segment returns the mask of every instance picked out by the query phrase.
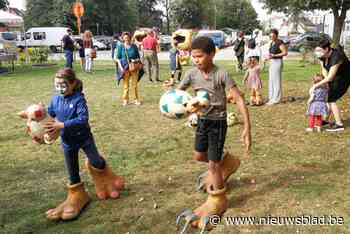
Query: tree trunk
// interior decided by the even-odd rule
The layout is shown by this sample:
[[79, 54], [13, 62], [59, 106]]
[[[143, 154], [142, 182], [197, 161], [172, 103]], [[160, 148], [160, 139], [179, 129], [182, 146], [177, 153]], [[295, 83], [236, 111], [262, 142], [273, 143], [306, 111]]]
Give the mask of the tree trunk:
[[170, 6], [170, 0], [166, 0], [166, 19], [167, 23], [166, 21], [167, 31], [168, 36], [170, 33], [170, 9], [171, 11]]
[[334, 17], [334, 24], [333, 37], [333, 41], [334, 47], [338, 47], [340, 42], [341, 35], [346, 15], [347, 8], [343, 7], [341, 11], [341, 14], [339, 15], [337, 7], [332, 9]]

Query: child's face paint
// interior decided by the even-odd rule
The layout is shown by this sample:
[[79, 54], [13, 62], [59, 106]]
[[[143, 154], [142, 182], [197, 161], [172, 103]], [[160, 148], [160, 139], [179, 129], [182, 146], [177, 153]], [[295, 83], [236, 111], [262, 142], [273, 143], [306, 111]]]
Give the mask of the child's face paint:
[[66, 80], [59, 78], [55, 78], [55, 89], [58, 93], [59, 94], [63, 96], [65, 96], [71, 94], [73, 88], [71, 86], [73, 85], [69, 85], [69, 84]]

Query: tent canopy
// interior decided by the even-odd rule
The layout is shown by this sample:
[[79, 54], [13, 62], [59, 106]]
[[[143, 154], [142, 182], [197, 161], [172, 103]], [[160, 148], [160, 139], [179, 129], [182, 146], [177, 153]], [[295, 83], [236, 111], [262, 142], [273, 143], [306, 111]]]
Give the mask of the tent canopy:
[[19, 27], [23, 25], [23, 21], [24, 22], [22, 17], [9, 13], [5, 11], [0, 10], [0, 22], [5, 24], [9, 27]]

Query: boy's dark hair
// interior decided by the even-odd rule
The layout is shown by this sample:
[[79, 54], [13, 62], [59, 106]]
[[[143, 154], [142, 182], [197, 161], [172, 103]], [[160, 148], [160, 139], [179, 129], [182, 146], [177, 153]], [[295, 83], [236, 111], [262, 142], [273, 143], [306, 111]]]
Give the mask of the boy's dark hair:
[[275, 34], [277, 37], [279, 33], [277, 29], [271, 29], [270, 32], [271, 33]]
[[82, 92], [83, 90], [83, 84], [81, 80], [77, 78], [73, 69], [69, 68], [63, 68], [65, 69], [61, 69], [57, 72], [55, 77], [58, 78], [64, 79], [66, 81], [71, 84], [75, 81], [76, 81], [76, 86], [75, 86], [73, 91], [76, 92]]
[[207, 54], [215, 53], [216, 50], [215, 45], [212, 39], [208, 37], [202, 36], [200, 36], [193, 40], [192, 45], [192, 50], [197, 49], [201, 50]]
[[330, 48], [331, 46], [331, 44], [329, 40], [328, 39], [324, 39], [319, 42], [319, 47], [321, 47], [323, 49]]

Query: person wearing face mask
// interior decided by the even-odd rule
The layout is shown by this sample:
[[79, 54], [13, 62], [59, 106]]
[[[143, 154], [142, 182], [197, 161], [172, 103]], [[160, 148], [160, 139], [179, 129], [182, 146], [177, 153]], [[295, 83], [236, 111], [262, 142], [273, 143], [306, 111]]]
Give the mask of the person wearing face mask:
[[[310, 89], [310, 94], [314, 93], [315, 89], [323, 85], [328, 84], [329, 88], [327, 101], [329, 106], [330, 111], [332, 112], [336, 123], [329, 128], [325, 131], [334, 132], [343, 131], [344, 127], [340, 115], [340, 111], [336, 103], [347, 91], [349, 87], [350, 83], [350, 63], [347, 57], [342, 50], [331, 48], [330, 40], [322, 40], [319, 45], [315, 50], [315, 55], [319, 58], [321, 67], [322, 74], [325, 78], [321, 81], [313, 85]], [[329, 125], [328, 121], [324, 121], [324, 125]]]
[[120, 196], [120, 192], [124, 187], [124, 178], [115, 175], [107, 164], [105, 159], [99, 154], [92, 134], [90, 129], [88, 109], [85, 97], [82, 92], [83, 88], [82, 81], [76, 78], [74, 71], [68, 67], [57, 72], [55, 79], [55, 87], [58, 94], [53, 97], [51, 103], [48, 108], [48, 113], [55, 120], [44, 125], [44, 127], [49, 135], [54, 135], [58, 132], [60, 132], [65, 161], [69, 176], [70, 183], [67, 185], [68, 189], [68, 195], [66, 200], [55, 208], [47, 211], [46, 213], [48, 220], [68, 220], [76, 218], [82, 210], [90, 201], [90, 197], [84, 188], [84, 185], [80, 178], [78, 153], [81, 148], [87, 156], [86, 166], [94, 181], [97, 197], [100, 199], [117, 198]]

